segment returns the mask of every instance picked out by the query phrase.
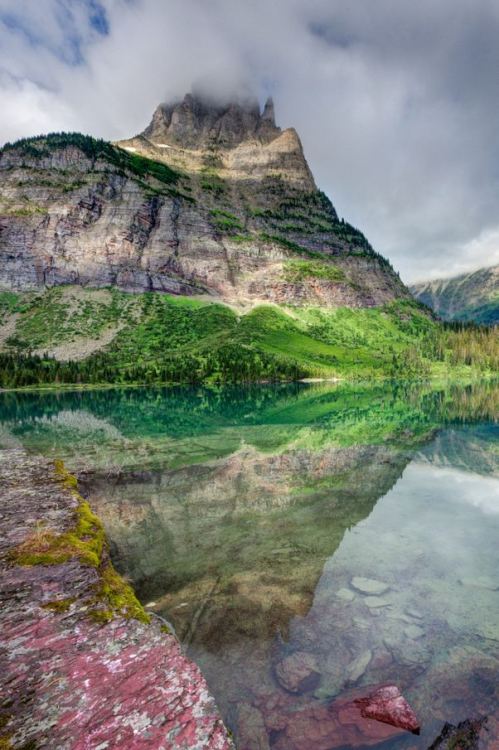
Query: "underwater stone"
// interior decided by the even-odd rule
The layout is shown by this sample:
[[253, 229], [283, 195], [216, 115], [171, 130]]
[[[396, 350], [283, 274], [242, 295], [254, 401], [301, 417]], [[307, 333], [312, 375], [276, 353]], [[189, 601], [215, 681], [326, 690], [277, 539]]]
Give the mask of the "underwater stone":
[[477, 635], [481, 638], [485, 638], [490, 640], [499, 641], [499, 623], [496, 621], [490, 621], [484, 620], [479, 623], [475, 623], [471, 628], [471, 632]]
[[[380, 722], [367, 719], [362, 716], [361, 707], [356, 704], [354, 697], [365, 697], [365, 689], [356, 691], [345, 698], [338, 698], [326, 705], [310, 704], [298, 705], [291, 711], [283, 711], [276, 719], [272, 717], [272, 724], [277, 730], [275, 739], [272, 743], [272, 750], [342, 750], [347, 747], [364, 748], [375, 748], [386, 742], [402, 737], [402, 729]], [[269, 728], [269, 717], [266, 717], [266, 723]]]
[[321, 676], [315, 656], [308, 652], [302, 651], [298, 651], [286, 657], [275, 666], [275, 673], [277, 680], [282, 687], [288, 691], [294, 693], [304, 692], [309, 690], [313, 690], [318, 686]]
[[364, 603], [370, 608], [379, 608], [391, 605], [390, 601], [384, 598], [376, 596], [369, 596], [364, 599]]
[[424, 629], [416, 625], [410, 625], [404, 629], [404, 634], [409, 638], [414, 639], [418, 639], [424, 635]]
[[270, 747], [262, 713], [255, 707], [248, 703], [240, 703], [238, 706], [238, 719], [237, 724], [239, 737], [244, 738], [238, 745], [242, 750], [270, 750]]
[[464, 577], [459, 579], [459, 583], [464, 586], [485, 589], [489, 590], [494, 591], [499, 589], [499, 580], [486, 576], [477, 576], [475, 577]]
[[356, 627], [360, 629], [367, 629], [371, 626], [369, 621], [359, 617], [354, 617], [352, 621], [355, 626]]
[[372, 653], [370, 650], [366, 650], [357, 657], [354, 661], [350, 663], [347, 669], [349, 681], [353, 683], [357, 682], [362, 676], [365, 672], [372, 658]]
[[419, 670], [425, 668], [432, 656], [432, 651], [420, 641], [406, 640], [404, 643], [391, 641], [392, 639], [384, 638], [384, 644], [392, 654], [396, 662], [402, 665]]
[[390, 587], [386, 583], [373, 579], [361, 577], [354, 577], [351, 582], [351, 586], [355, 589], [364, 594], [380, 595], [388, 591]]
[[313, 696], [319, 700], [330, 700], [334, 698], [341, 692], [343, 685], [341, 682], [334, 682], [323, 685], [313, 692]]
[[406, 610], [406, 614], [413, 618], [418, 619], [423, 619], [423, 614], [418, 610], [414, 608], [407, 608]]
[[[440, 734], [431, 745], [429, 750], [452, 750], [455, 748], [467, 748], [467, 750], [476, 750], [481, 747], [480, 736], [482, 729], [488, 730], [487, 723], [487, 717], [481, 717], [477, 719], [468, 719], [455, 726], [449, 723], [445, 724]], [[488, 746], [495, 746], [496, 743], [492, 743]]]
[[350, 590], [346, 588], [342, 588], [335, 593], [335, 596], [345, 601], [352, 601], [355, 597], [355, 593]]
[[394, 620], [405, 623], [410, 625], [414, 624], [414, 618], [411, 617], [403, 613], [397, 612], [392, 612], [387, 615], [388, 619]]
[[362, 716], [371, 719], [397, 727], [419, 735], [420, 726], [419, 722], [413, 710], [396, 686], [390, 685], [380, 688], [364, 698], [357, 699], [356, 704], [360, 707]]

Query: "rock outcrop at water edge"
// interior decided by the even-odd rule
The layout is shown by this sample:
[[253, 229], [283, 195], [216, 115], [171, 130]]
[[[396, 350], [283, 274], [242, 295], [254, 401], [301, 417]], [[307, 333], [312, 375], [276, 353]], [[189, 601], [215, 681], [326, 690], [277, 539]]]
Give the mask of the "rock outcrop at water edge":
[[60, 464], [29, 456], [20, 449], [0, 451], [0, 473], [2, 488], [0, 557], [0, 748], [67, 750], [137, 750], [141, 748], [177, 750], [231, 750], [233, 746], [198, 667], [184, 656], [175, 637], [145, 612], [128, 586], [111, 567], [102, 525], [76, 491], [76, 482]]

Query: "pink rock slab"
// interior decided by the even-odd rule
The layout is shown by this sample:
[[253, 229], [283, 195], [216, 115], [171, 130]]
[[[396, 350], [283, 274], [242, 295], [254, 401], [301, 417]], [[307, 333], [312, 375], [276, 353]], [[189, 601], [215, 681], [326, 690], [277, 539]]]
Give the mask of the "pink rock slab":
[[391, 725], [411, 732], [415, 734], [419, 734], [420, 728], [419, 722], [413, 710], [396, 686], [392, 685], [388, 685], [379, 688], [365, 697], [359, 698], [355, 701], [360, 708], [363, 717]]
[[0, 717], [0, 746], [15, 749], [30, 746], [42, 750], [233, 750], [233, 745], [199, 668], [184, 655], [175, 637], [163, 631], [159, 622], [148, 623], [116, 614], [111, 621], [101, 624], [88, 616], [100, 584], [101, 566], [110, 565], [104, 549], [100, 568], [92, 567], [77, 559], [50, 565], [19, 565], [9, 554], [41, 525], [56, 535], [74, 528], [78, 498], [54, 472], [54, 465], [46, 459], [29, 456], [20, 450], [0, 451]]

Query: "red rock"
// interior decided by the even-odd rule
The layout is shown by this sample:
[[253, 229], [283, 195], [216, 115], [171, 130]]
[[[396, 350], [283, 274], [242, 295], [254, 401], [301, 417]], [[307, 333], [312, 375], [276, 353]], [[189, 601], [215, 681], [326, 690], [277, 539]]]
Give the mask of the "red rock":
[[[0, 451], [0, 484], [2, 488], [2, 522], [0, 530], [0, 694], [9, 696], [8, 714], [3, 713], [0, 746], [5, 747], [5, 735], [15, 738], [8, 747], [70, 748], [74, 750], [186, 750], [233, 750], [233, 745], [198, 667], [185, 656], [173, 635], [163, 632], [158, 622], [146, 623], [132, 617], [126, 619], [117, 611], [106, 623], [97, 622], [87, 614], [94, 606], [101, 568], [89, 566], [77, 558], [49, 565], [23, 565], [7, 562], [9, 553], [42, 523], [47, 523], [54, 534], [61, 534], [74, 526], [78, 500], [54, 472], [53, 463], [15, 451]], [[67, 603], [63, 610], [46, 608], [50, 601]], [[104, 548], [101, 563], [109, 566]]]
[[365, 718], [355, 700], [364, 696], [365, 692], [358, 689], [328, 705], [314, 703], [303, 706], [289, 695], [288, 703], [275, 709], [269, 714], [263, 711], [267, 731], [275, 733], [272, 750], [334, 750], [346, 747], [369, 748], [404, 735], [402, 729], [370, 719]]
[[377, 690], [365, 697], [356, 699], [355, 703], [360, 707], [361, 713], [364, 718], [371, 719], [418, 734], [420, 730], [420, 724], [413, 710], [396, 686], [391, 685], [378, 688]]

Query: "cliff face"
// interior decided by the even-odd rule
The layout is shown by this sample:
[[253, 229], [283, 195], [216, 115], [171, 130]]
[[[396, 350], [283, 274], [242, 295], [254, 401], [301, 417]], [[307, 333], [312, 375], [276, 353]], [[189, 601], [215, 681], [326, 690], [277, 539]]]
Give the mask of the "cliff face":
[[276, 126], [273, 101], [268, 99], [261, 114], [258, 102], [253, 100], [221, 104], [187, 94], [182, 102], [169, 105], [160, 105], [154, 113], [150, 124], [138, 137], [119, 143], [123, 148], [136, 151], [185, 171], [209, 174], [216, 170], [218, 176], [229, 180], [256, 184], [264, 179], [277, 177], [287, 184], [306, 192], [316, 192], [317, 188], [303, 153], [302, 145], [296, 130], [289, 128], [283, 131]]
[[128, 291], [155, 290], [187, 295], [204, 294], [242, 304], [263, 300], [296, 304], [376, 306], [408, 294], [388, 263], [373, 251], [362, 233], [340, 220], [327, 197], [317, 189], [295, 130], [282, 130], [275, 125], [272, 102], [268, 101], [262, 113], [255, 102], [219, 104], [187, 96], [182, 103], [158, 107], [148, 128], [142, 134], [116, 146], [76, 134], [41, 137], [6, 146], [0, 153], [0, 286], [10, 289], [32, 289], [69, 283], [97, 287], [113, 285]]
[[450, 320], [475, 321], [479, 323], [492, 324], [499, 324], [499, 265], [481, 269], [474, 272], [451, 278], [418, 283], [411, 286], [410, 290], [415, 298], [432, 308], [443, 319]]

